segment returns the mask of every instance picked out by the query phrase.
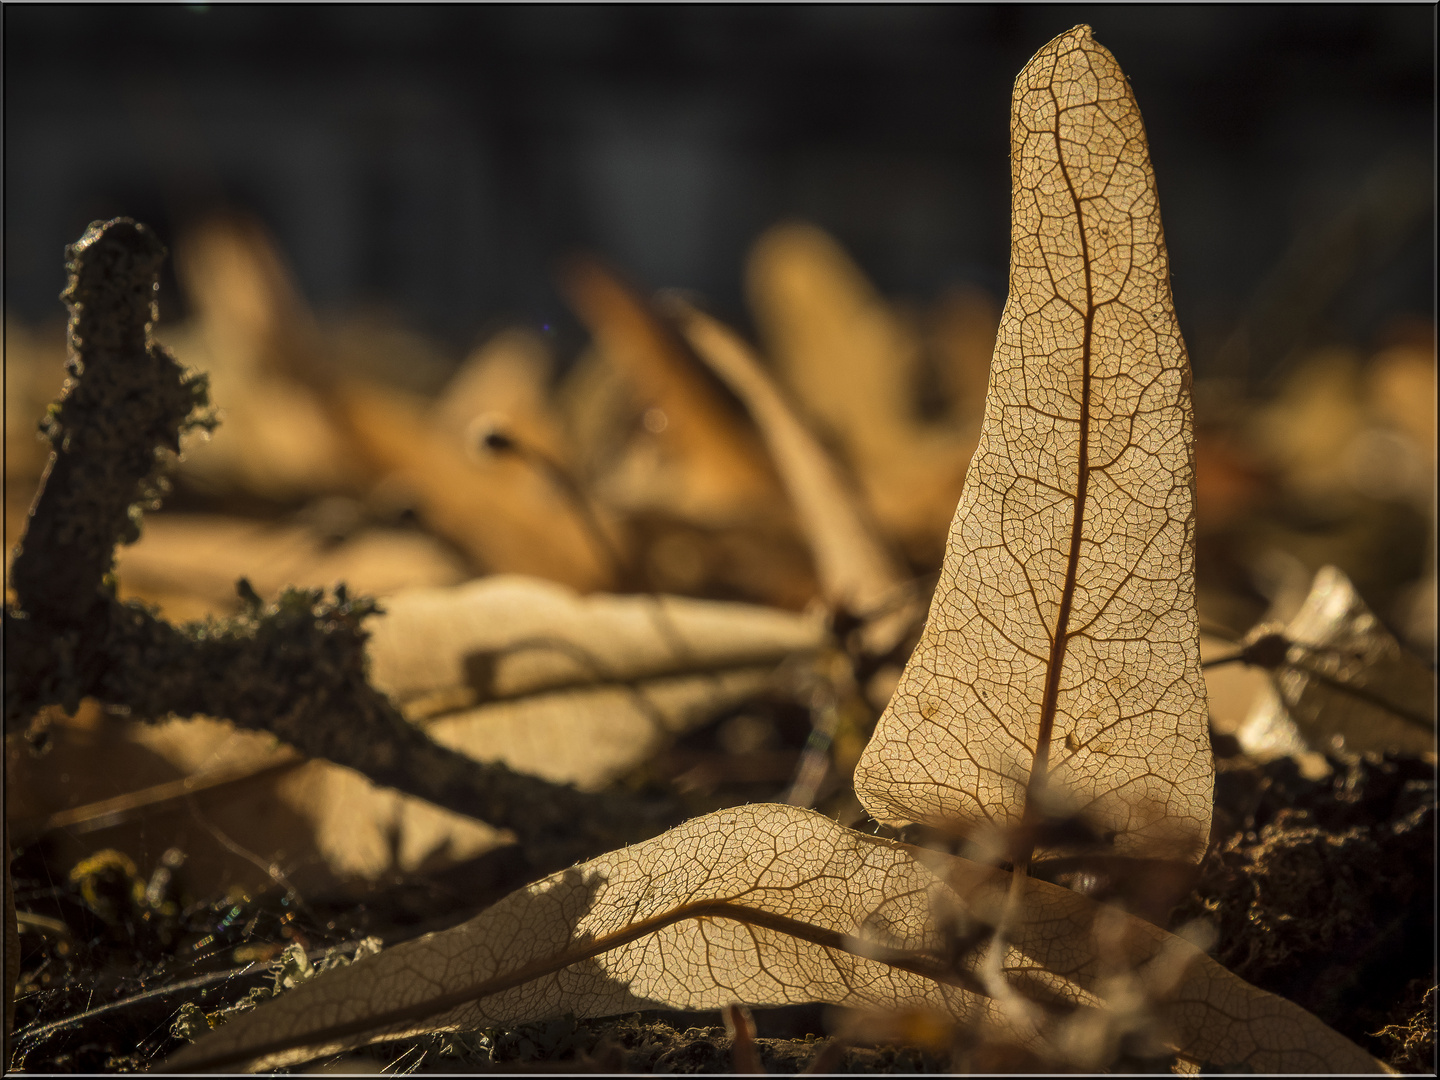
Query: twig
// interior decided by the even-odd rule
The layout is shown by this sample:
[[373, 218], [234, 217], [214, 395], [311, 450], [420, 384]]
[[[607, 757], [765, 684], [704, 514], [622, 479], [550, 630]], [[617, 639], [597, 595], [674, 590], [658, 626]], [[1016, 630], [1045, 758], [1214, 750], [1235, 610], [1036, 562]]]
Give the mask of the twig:
[[117, 599], [112, 571], [114, 546], [137, 538], [141, 512], [156, 505], [163, 487], [159, 466], [189, 427], [211, 427], [204, 376], [185, 373], [166, 350], [151, 340], [158, 270], [166, 251], [148, 228], [124, 218], [93, 224], [68, 253], [71, 357], [66, 392], [46, 421], [54, 450], [11, 571], [17, 604], [5, 607], [5, 724], [9, 731], [49, 704], [73, 711], [86, 696], [146, 721], [174, 715], [226, 717], [241, 728], [269, 731], [304, 754], [353, 768], [376, 783], [514, 831], [538, 869], [550, 869], [655, 832], [681, 817], [678, 807], [616, 795], [593, 795], [469, 758], [434, 742], [367, 681], [363, 620], [381, 609], [370, 599], [290, 588], [267, 608], [244, 581], [238, 587], [246, 609], [235, 619], [176, 628], [145, 607]]

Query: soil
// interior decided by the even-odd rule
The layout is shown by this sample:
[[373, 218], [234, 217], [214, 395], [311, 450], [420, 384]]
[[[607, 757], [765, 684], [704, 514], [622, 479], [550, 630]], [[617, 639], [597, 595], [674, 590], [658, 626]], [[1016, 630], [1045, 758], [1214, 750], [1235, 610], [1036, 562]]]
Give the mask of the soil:
[[[1434, 866], [1436, 781], [1433, 763], [1404, 755], [1330, 760], [1332, 775], [1307, 781], [1289, 759], [1258, 766], [1218, 738], [1215, 827], [1197, 884], [1167, 920], [1172, 928], [1203, 918], [1217, 929], [1214, 957], [1244, 979], [1298, 1003], [1401, 1072], [1433, 1071], [1435, 987]], [[22, 992], [16, 1008], [15, 1065], [27, 1071], [114, 1071], [146, 1068], [182, 1044], [170, 1029], [181, 1005], [191, 1002], [207, 1012], [232, 1005], [275, 979], [272, 963], [287, 944], [344, 953], [372, 933], [389, 944], [460, 921], [505, 888], [516, 869], [503, 854], [432, 877], [377, 886], [366, 894], [292, 901], [278, 890], [182, 903], [183, 866], [141, 881], [124, 858], [93, 858], [65, 879], [55, 880], [41, 841], [20, 850], [12, 868], [22, 921]], [[654, 1013], [598, 1020], [561, 1019], [514, 1029], [433, 1037], [375, 1047], [326, 1064], [346, 1070], [684, 1073], [736, 1071], [736, 1050], [717, 1013]], [[843, 1045], [828, 1037], [839, 1011], [809, 1006], [756, 1012], [755, 1050], [765, 1071], [946, 1072], [950, 1054], [907, 1045]], [[1028, 1071], [1025, 1062], [970, 1060], [970, 1066]], [[1126, 1062], [1126, 1071], [1160, 1067], [1164, 1062]]]

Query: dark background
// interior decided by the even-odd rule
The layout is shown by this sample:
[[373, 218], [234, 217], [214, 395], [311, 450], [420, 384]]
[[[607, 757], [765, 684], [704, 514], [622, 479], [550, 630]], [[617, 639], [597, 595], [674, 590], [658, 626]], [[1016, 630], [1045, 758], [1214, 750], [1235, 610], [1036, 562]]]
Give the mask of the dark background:
[[[11, 315], [32, 321], [59, 317], [63, 249], [92, 219], [125, 213], [150, 221], [168, 241], [185, 222], [220, 206], [253, 210], [274, 230], [310, 301], [325, 312], [378, 306], [460, 350], [507, 319], [574, 329], [550, 281], [556, 259], [577, 247], [598, 251], [646, 287], [691, 287], [743, 325], [742, 258], [759, 231], [783, 217], [805, 217], [834, 232], [885, 292], [927, 303], [948, 283], [970, 279], [1003, 295], [1008, 243], [1008, 97], [1014, 76], [1040, 45], [1077, 22], [1088, 22], [1126, 69], [1146, 118], [1172, 255], [1176, 301], [1199, 374], [1267, 372], [1298, 346], [1319, 339], [1368, 343], [1407, 312], [1429, 318], [1433, 305], [1435, 8], [1423, 4], [1240, 6], [485, 6], [5, 6], [5, 302]], [[162, 302], [167, 318], [184, 315], [173, 281]]]

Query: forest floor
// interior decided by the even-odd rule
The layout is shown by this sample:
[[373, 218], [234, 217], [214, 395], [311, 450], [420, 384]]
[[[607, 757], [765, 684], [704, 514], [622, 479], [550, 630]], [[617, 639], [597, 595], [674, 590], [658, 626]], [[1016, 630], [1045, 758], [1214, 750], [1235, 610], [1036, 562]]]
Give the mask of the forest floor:
[[[1248, 981], [1298, 1003], [1399, 1071], [1422, 1072], [1434, 1069], [1435, 942], [1433, 918], [1436, 784], [1433, 766], [1419, 758], [1397, 755], [1329, 760], [1334, 772], [1318, 781], [1303, 778], [1290, 758], [1255, 766], [1226, 737], [1218, 737], [1215, 830], [1198, 882], [1169, 918], [1171, 928], [1202, 918], [1218, 931], [1211, 955]], [[22, 849], [12, 868], [22, 919], [23, 988], [17, 1006], [14, 1066], [28, 1071], [77, 1072], [145, 1069], [181, 1045], [171, 1025], [187, 1003], [209, 1012], [233, 1005], [274, 980], [272, 961], [286, 944], [280, 927], [299, 924], [311, 943], [346, 953], [371, 934], [390, 944], [456, 922], [516, 872], [499, 853], [436, 875], [378, 886], [366, 897], [310, 898], [296, 919], [286, 919], [289, 902], [280, 889], [177, 905], [145, 903], [144, 891], [179, 896], [183, 866], [169, 879], [136, 880], [122, 859], [95, 858], [84, 871], [58, 883], [48, 875], [43, 841]], [[330, 1068], [348, 1071], [571, 1071], [684, 1073], [737, 1071], [737, 1051], [717, 1012], [653, 1012], [596, 1020], [563, 1019], [517, 1028], [389, 1043], [331, 1060]], [[756, 1011], [753, 1049], [766, 1072], [947, 1072], [954, 1046], [862, 1043], [830, 1036], [844, 1021], [839, 1009], [806, 1006]], [[186, 950], [209, 955], [210, 963], [175, 963]], [[967, 1061], [971, 1068], [1024, 1066], [1022, 1062]], [[1165, 1061], [1133, 1061], [1132, 1070], [1164, 1069]]]

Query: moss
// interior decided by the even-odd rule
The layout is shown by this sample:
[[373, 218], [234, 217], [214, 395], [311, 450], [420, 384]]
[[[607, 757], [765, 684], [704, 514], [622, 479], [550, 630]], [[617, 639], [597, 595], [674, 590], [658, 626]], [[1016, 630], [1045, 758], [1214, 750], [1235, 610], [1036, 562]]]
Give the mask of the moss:
[[380, 610], [374, 601], [345, 592], [289, 589], [267, 607], [243, 579], [237, 586], [245, 608], [235, 619], [175, 627], [141, 604], [117, 600], [112, 570], [114, 547], [137, 537], [143, 515], [164, 493], [163, 464], [178, 451], [181, 433], [196, 426], [213, 428], [204, 376], [186, 372], [151, 337], [159, 268], [166, 251], [147, 226], [121, 218], [93, 224], [68, 252], [69, 377], [62, 397], [43, 422], [54, 450], [11, 572], [17, 603], [5, 606], [5, 722], [7, 732], [20, 729], [42, 708], [56, 704], [73, 713], [87, 696], [140, 720], [160, 720], [171, 715], [224, 717], [243, 728], [268, 731], [301, 751], [354, 769], [375, 782], [516, 832], [537, 870], [552, 869], [658, 831], [681, 816], [674, 805], [591, 795], [470, 759], [435, 743], [367, 681], [364, 620]]

